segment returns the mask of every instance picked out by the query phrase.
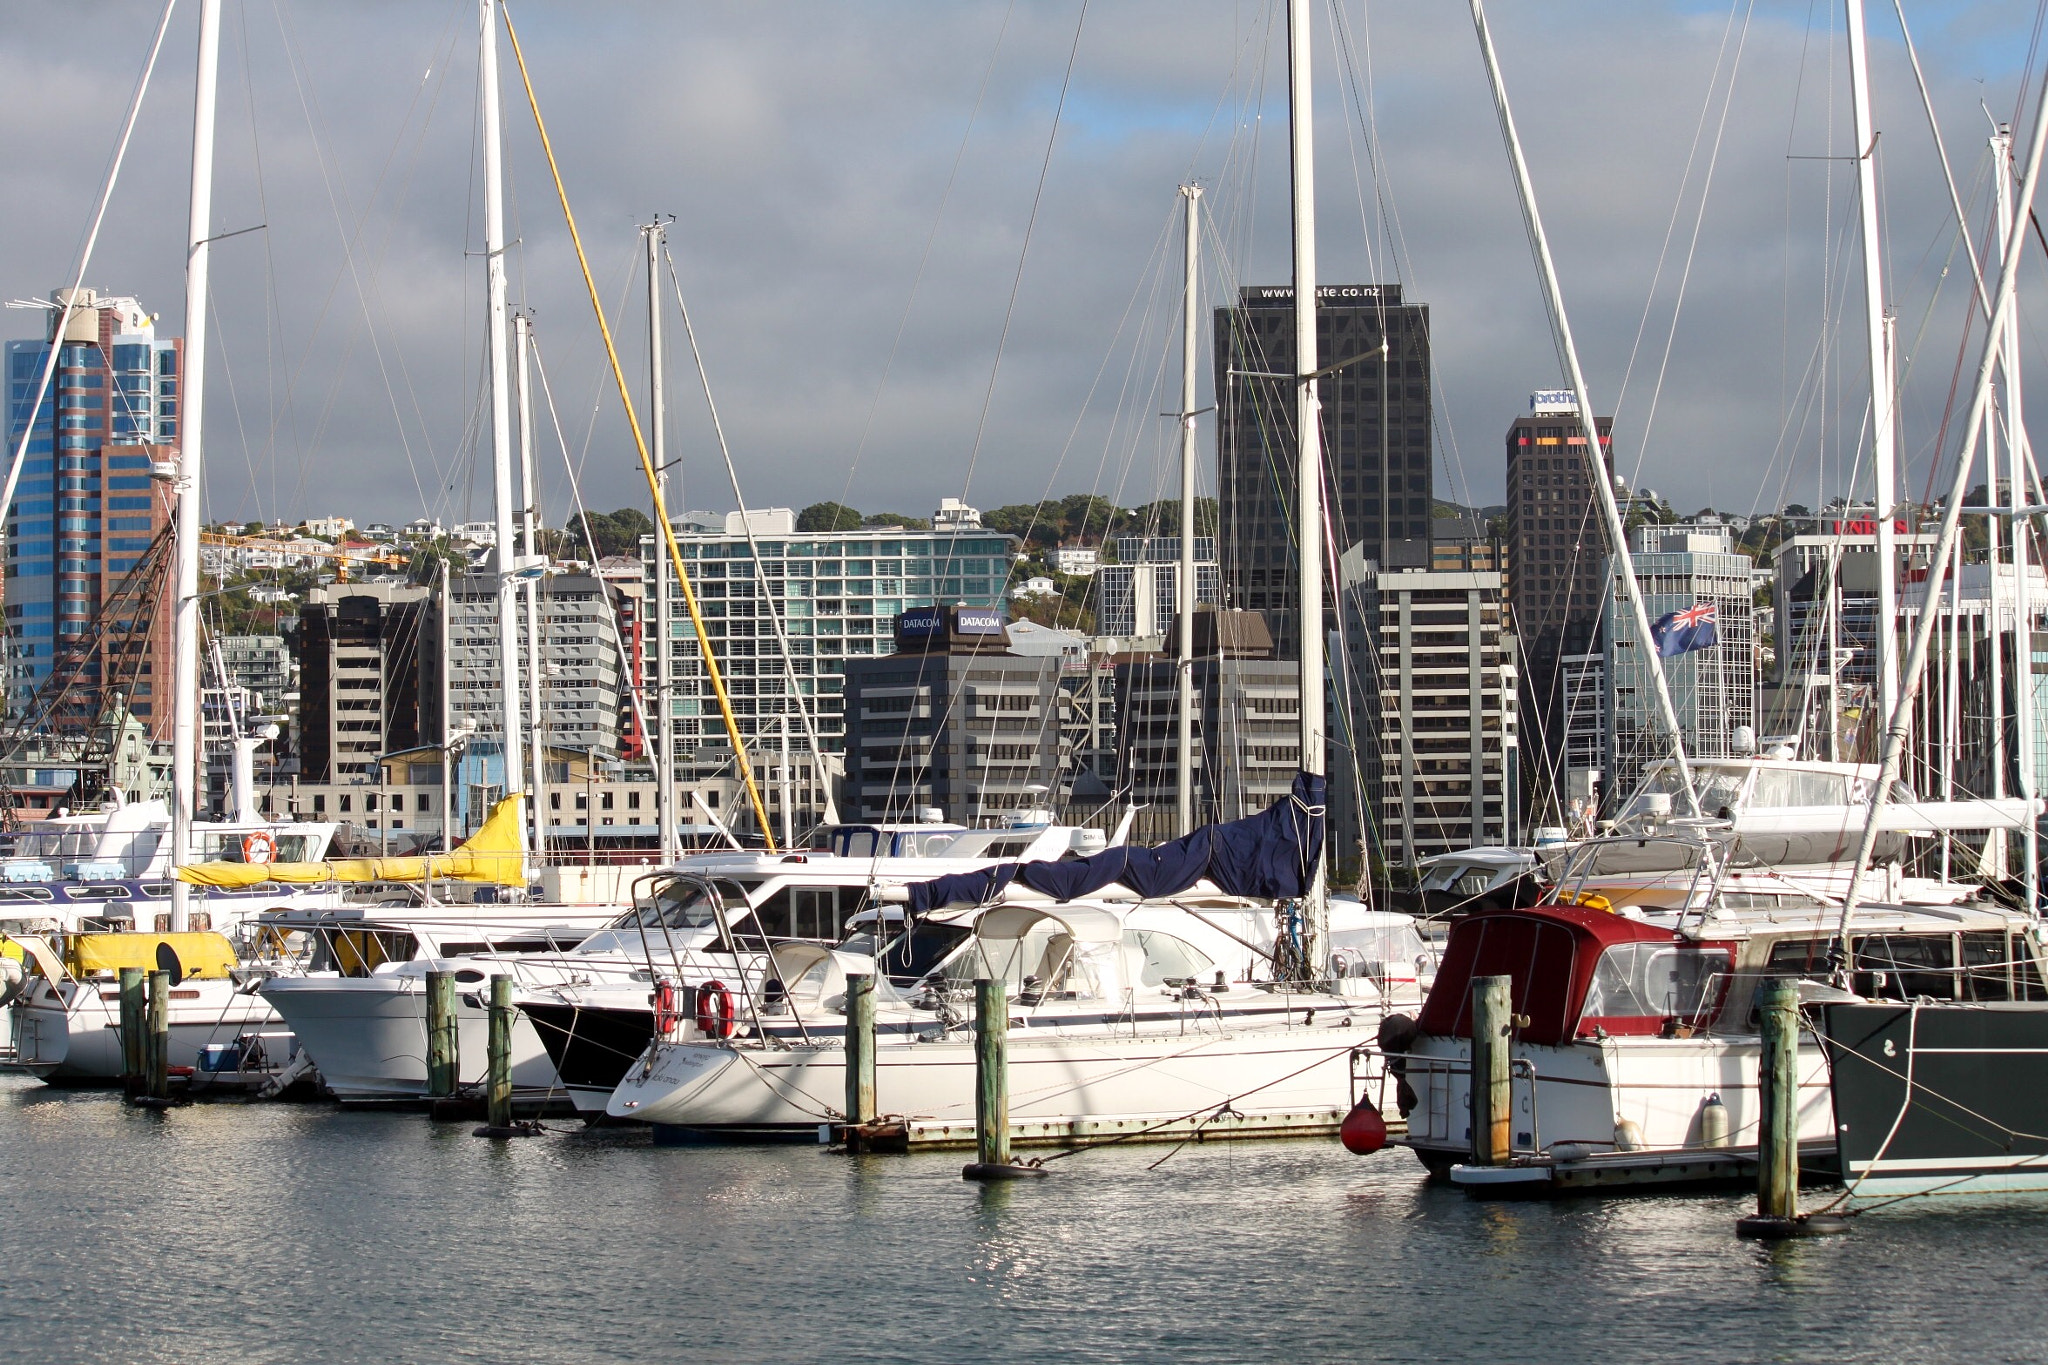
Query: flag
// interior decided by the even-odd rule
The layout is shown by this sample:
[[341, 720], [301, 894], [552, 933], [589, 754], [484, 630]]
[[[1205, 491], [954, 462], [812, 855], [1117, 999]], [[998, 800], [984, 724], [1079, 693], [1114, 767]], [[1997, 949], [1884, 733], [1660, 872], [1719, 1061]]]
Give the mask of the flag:
[[1697, 604], [1691, 608], [1666, 614], [1651, 626], [1652, 637], [1660, 657], [1671, 657], [1718, 645], [1716, 607], [1712, 604]]

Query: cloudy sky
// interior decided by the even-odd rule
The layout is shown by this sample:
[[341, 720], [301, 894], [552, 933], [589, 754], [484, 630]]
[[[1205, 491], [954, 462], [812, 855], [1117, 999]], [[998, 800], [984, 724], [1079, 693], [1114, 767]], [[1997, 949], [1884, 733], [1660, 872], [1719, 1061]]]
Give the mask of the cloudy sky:
[[[1206, 186], [1209, 295], [1287, 278], [1284, 42], [1275, 0], [816, 0], [799, 4], [518, 2], [512, 9], [626, 367], [644, 404], [646, 286], [635, 224], [670, 213], [669, 249], [749, 503], [927, 512], [944, 495], [986, 506], [1081, 490], [1145, 502], [1170, 484], [1178, 337], [1176, 185]], [[1852, 491], [1867, 402], [1841, 6], [1776, 0], [1497, 0], [1492, 17], [1597, 403], [1618, 413], [1620, 464], [1681, 506], [1746, 511]], [[209, 516], [488, 516], [487, 443], [480, 441], [483, 280], [475, 4], [451, 0], [332, 4], [226, 0], [216, 230], [267, 225], [215, 249]], [[1333, 0], [1317, 14], [1319, 218], [1324, 282], [1397, 282], [1433, 309], [1439, 495], [1492, 502], [1503, 486], [1499, 432], [1557, 369], [1464, 4]], [[20, 300], [67, 282], [161, 6], [141, 0], [14, 4], [0, 33], [1, 290]], [[539, 444], [551, 521], [568, 505], [571, 466], [594, 508], [646, 502], [516, 69], [504, 52], [514, 300], [531, 307], [563, 440], [543, 412]], [[1923, 487], [1964, 338], [1967, 267], [1890, 5], [1871, 5], [1888, 265], [1905, 358], [1907, 487]], [[196, 0], [181, 0], [87, 283], [179, 319]], [[1986, 112], [2010, 120], [2033, 52], [2035, 5], [1920, 1], [1907, 4], [1979, 246], [1991, 195]], [[690, 507], [733, 506], [665, 266], [673, 453]], [[2048, 274], [2036, 249], [2023, 285], [2040, 301]], [[20, 310], [3, 324], [16, 336], [40, 325]]]

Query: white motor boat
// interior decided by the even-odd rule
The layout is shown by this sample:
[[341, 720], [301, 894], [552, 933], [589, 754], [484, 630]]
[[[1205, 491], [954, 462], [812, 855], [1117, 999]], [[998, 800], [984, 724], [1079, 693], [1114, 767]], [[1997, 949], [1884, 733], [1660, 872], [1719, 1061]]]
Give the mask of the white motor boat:
[[[1418, 1020], [1382, 1039], [1409, 1129], [1404, 1140], [1432, 1172], [1484, 1193], [1534, 1193], [1557, 1189], [1753, 1180], [1758, 1128], [1760, 1039], [1755, 1008], [1764, 982], [1791, 977], [1808, 1004], [1873, 999], [2016, 1000], [2042, 997], [2044, 978], [2028, 916], [1987, 903], [1861, 905], [1852, 931], [1850, 991], [1832, 987], [1840, 906], [1809, 895], [1801, 903], [1720, 896], [1713, 883], [1715, 841], [1667, 837], [1595, 841], [1576, 850], [1573, 865], [1598, 882], [1603, 855], [1674, 865], [1689, 857], [1693, 882], [1675, 906], [1554, 903], [1476, 913], [1453, 925], [1438, 977]], [[1470, 1000], [1475, 977], [1508, 976], [1513, 1015], [1510, 1157], [1505, 1164], [1471, 1165]], [[1818, 1038], [1806, 1033], [1799, 1052], [1799, 1127], [1803, 1165], [1833, 1164], [1838, 1146], [1828, 1064]], [[1569, 902], [1580, 881], [1568, 875], [1559, 902]]]

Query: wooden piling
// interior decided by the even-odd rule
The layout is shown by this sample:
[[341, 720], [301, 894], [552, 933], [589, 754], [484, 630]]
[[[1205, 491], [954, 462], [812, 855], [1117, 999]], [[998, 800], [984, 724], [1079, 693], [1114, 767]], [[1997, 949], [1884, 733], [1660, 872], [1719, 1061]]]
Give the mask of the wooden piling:
[[1511, 978], [1507, 976], [1480, 977], [1473, 981], [1470, 1095], [1471, 1161], [1476, 1165], [1489, 1166], [1506, 1164], [1510, 1157], [1512, 1110], [1510, 1075]]
[[510, 1129], [512, 1124], [511, 1037], [514, 1007], [512, 1001], [512, 980], [508, 975], [499, 974], [491, 976], [488, 1022], [487, 1124], [494, 1129]]
[[146, 971], [140, 967], [121, 967], [119, 974], [120, 1035], [124, 1087], [130, 1096], [139, 1093], [144, 1083], [147, 1018]]
[[975, 980], [976, 1113], [977, 1161], [963, 1168], [963, 1178], [974, 1180], [998, 1180], [1044, 1175], [1043, 1167], [1012, 1164], [1010, 1153], [1010, 1130], [1008, 1100], [1007, 1039], [1009, 1024], [1007, 981], [1000, 978]]
[[170, 974], [166, 971], [154, 970], [147, 973], [147, 1020], [145, 1054], [147, 1080], [146, 1089], [149, 1097], [160, 1102], [169, 1099], [168, 1060], [170, 1031], [169, 1016]]
[[459, 1084], [459, 1036], [457, 1024], [455, 978], [451, 971], [430, 971], [426, 975], [426, 1026], [428, 1094], [435, 1099], [453, 1096]]
[[[847, 1124], [854, 1128], [871, 1123], [877, 1116], [875, 1037], [875, 982], [872, 974], [850, 973], [846, 976], [845, 1113]], [[849, 1135], [849, 1145], [858, 1145], [859, 1138]]]
[[1845, 1232], [1849, 1225], [1844, 1217], [1826, 1214], [1803, 1216], [1798, 1213], [1799, 1161], [1799, 1043], [1800, 1023], [1798, 985], [1789, 977], [1767, 981], [1759, 991], [1759, 1113], [1757, 1213], [1737, 1221], [1739, 1236], [1772, 1239], [1816, 1236]]

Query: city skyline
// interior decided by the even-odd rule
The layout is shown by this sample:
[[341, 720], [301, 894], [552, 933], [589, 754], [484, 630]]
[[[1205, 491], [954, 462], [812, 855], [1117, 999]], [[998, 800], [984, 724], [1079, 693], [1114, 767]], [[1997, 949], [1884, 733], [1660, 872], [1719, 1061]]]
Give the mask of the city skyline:
[[[844, 486], [857, 504], [900, 505], [941, 465], [978, 506], [1033, 499], [1058, 482], [1134, 503], [1171, 490], [1170, 457], [1154, 449], [1157, 403], [1086, 399], [1099, 373], [1146, 372], [1170, 344], [1172, 308], [1144, 302], [1167, 264], [1148, 251], [1186, 175], [1207, 181], [1218, 242], [1207, 297], [1285, 276], [1283, 163], [1251, 155], [1253, 126], [1279, 127], [1275, 53], [1256, 14], [1139, 5], [1090, 14], [1076, 47], [1072, 13], [1034, 9], [1004, 26], [1001, 7], [963, 4], [941, 19], [882, 5], [797, 30], [774, 16], [628, 9], [586, 26], [545, 5], [522, 14], [537, 82], [602, 279], [623, 285], [637, 222], [660, 208], [683, 214], [670, 237], [751, 502], [795, 505], [794, 488]], [[473, 80], [447, 13], [385, 11], [373, 43], [352, 11], [231, 22], [218, 217], [225, 230], [268, 224], [219, 251], [217, 359], [240, 389], [216, 434], [208, 519], [304, 517], [345, 488], [345, 471], [376, 470], [374, 520], [474, 520], [489, 503], [463, 433], [473, 400], [481, 300], [464, 186]], [[1785, 154], [1827, 156], [1829, 75], [1811, 67], [1796, 111], [1802, 12], [1767, 4], [1754, 19], [1668, 382], [1649, 413], [1677, 265], [1694, 224], [1690, 198], [1672, 210], [1724, 33], [1721, 15], [1611, 3], [1561, 27], [1511, 12], [1498, 17], [1510, 84], [1554, 92], [1522, 114], [1597, 404], [1614, 413], [1631, 480], [1664, 488], [1679, 507], [1824, 500], [1853, 459], [1850, 434], [1817, 448], [1782, 375], [1798, 372], [1821, 311], [1819, 213], [1827, 162], [1801, 162], [1787, 182]], [[1349, 38], [1403, 53], [1371, 113], [1382, 144], [1368, 149], [1337, 69], [1321, 82], [1325, 277], [1395, 281], [1433, 309], [1437, 491], [1467, 505], [1501, 500], [1492, 433], [1527, 391], [1557, 381], [1462, 17], [1389, 13]], [[90, 13], [24, 6], [0, 43], [12, 178], [37, 188], [41, 211], [0, 226], [10, 297], [39, 297], [66, 280], [101, 164], [155, 11], [139, 4]], [[593, 504], [641, 503], [532, 135], [515, 100], [507, 131], [516, 199], [515, 295], [532, 305], [566, 432]], [[179, 15], [89, 285], [176, 309], [189, 20]], [[1903, 244], [1946, 241], [1938, 179], [1894, 30], [1872, 21], [1900, 316], [1924, 314], [1933, 286]], [[1976, 77], [1998, 109], [2019, 56], [1981, 40], [2010, 26], [2009, 6], [1979, 3], [1930, 11], [1917, 34], [1962, 173], [1981, 156]], [[681, 346], [676, 347], [671, 400], [685, 493], [723, 482]], [[1937, 418], [1946, 362], [1907, 374], [1907, 441]], [[52, 82], [91, 92], [54, 134]], [[551, 431], [543, 441], [549, 501], [567, 501]], [[1075, 67], [1049, 161], [1046, 144], [1068, 51]], [[630, 308], [613, 317], [631, 368], [640, 324]], [[1383, 185], [1351, 183], [1368, 150], [1387, 168]], [[682, 80], [634, 81], [639, 62], [673, 67]], [[1961, 301], [1953, 281], [1936, 306], [1936, 332]], [[1593, 186], [1582, 166], [1634, 166]], [[783, 380], [789, 354], [806, 357], [804, 384]], [[1377, 201], [1394, 217], [1363, 222], [1356, 205]], [[348, 119], [333, 118], [344, 89], [361, 91]], [[85, 35], [51, 58], [57, 29]], [[604, 408], [585, 454], [591, 402]]]

